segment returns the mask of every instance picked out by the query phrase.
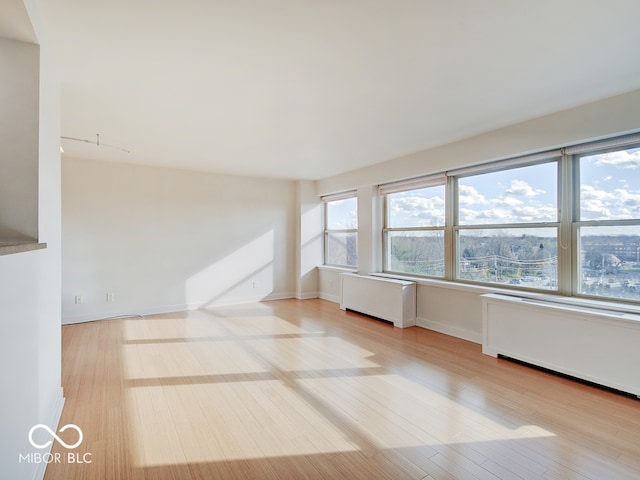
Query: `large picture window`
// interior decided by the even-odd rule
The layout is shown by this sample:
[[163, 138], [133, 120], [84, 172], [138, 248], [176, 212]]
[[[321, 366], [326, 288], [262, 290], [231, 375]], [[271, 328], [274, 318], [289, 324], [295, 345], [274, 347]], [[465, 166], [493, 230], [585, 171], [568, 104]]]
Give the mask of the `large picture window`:
[[475, 282], [524, 286], [543, 290], [556, 290], [558, 286], [558, 167], [557, 160], [545, 163], [515, 167], [488, 173], [454, 177], [456, 188], [455, 234], [457, 258], [455, 278]]
[[579, 293], [594, 296], [636, 300], [640, 300], [640, 144], [631, 147], [576, 155], [576, 169], [579, 173], [579, 192], [576, 192], [577, 202], [577, 221], [575, 222], [578, 258], [577, 285]]
[[357, 267], [357, 199], [354, 192], [323, 198], [325, 205], [325, 265], [345, 267]]
[[439, 185], [433, 185], [404, 191], [387, 193], [385, 205], [386, 212], [384, 233], [385, 245], [385, 271], [444, 278], [445, 193], [444, 177]]
[[640, 302], [640, 133], [471, 166], [443, 173], [380, 185], [379, 192], [384, 198], [385, 220], [382, 232], [384, 273], [441, 278], [449, 281], [498, 286], [502, 288], [558, 293], [564, 295], [633, 302]]

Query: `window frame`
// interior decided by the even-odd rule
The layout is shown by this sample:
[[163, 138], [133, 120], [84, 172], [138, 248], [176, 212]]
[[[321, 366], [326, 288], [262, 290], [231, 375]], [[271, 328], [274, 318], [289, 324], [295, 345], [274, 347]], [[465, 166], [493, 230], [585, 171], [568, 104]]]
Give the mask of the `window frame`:
[[[446, 177], [444, 176], [428, 177], [408, 182], [401, 182], [380, 187], [379, 190], [383, 197], [383, 210], [382, 247], [383, 251], [382, 260], [384, 273], [402, 275], [416, 276], [421, 277], [439, 279], [445, 279], [447, 270], [447, 259], [446, 254], [447, 246], [447, 233], [446, 229], [448, 206], [449, 202], [447, 192]], [[393, 232], [442, 232], [443, 240], [443, 275], [441, 276], [415, 273], [391, 270], [390, 255], [391, 244], [388, 239]], [[443, 225], [429, 226], [393, 227], [389, 226], [390, 222], [390, 210], [389, 206], [390, 196], [396, 193], [401, 193], [422, 190], [428, 188], [440, 187], [444, 186], [444, 203], [445, 219]]]
[[[485, 170], [480, 166], [449, 173], [452, 196], [451, 247], [452, 252], [450, 280], [461, 283], [466, 283], [503, 288], [512, 288], [543, 293], [556, 293], [567, 288], [560, 279], [562, 221], [561, 216], [562, 187], [563, 183], [562, 166], [563, 159], [560, 151], [552, 151], [547, 153], [528, 157], [516, 158], [496, 164], [489, 164]], [[547, 229], [555, 227], [557, 252], [555, 279], [555, 288], [544, 288], [475, 280], [461, 277], [460, 236], [461, 232], [477, 230], [522, 230]], [[459, 179], [512, 170], [551, 163], [556, 163], [556, 221], [528, 222], [512, 223], [460, 224], [459, 217], [460, 202], [459, 189]]]
[[[514, 156], [490, 162], [481, 163], [448, 171], [379, 185], [378, 192], [383, 199], [381, 203], [380, 256], [382, 263], [382, 273], [397, 277], [434, 279], [463, 284], [471, 284], [489, 289], [508, 289], [530, 293], [538, 293], [638, 305], [640, 299], [582, 293], [580, 237], [580, 228], [585, 227], [629, 226], [640, 227], [640, 219], [614, 219], [580, 220], [580, 158], [610, 152], [640, 148], [640, 132], [626, 134], [521, 156]], [[556, 174], [556, 221], [499, 224], [495, 223], [461, 225], [459, 221], [459, 179], [471, 176], [503, 171], [546, 163], [555, 163], [557, 167]], [[556, 232], [557, 261], [555, 271], [548, 271], [549, 286], [554, 286], [553, 279], [557, 279], [554, 288], [549, 289], [544, 285], [531, 286], [522, 284], [523, 277], [517, 285], [460, 278], [461, 263], [459, 253], [461, 232], [474, 230], [554, 228]], [[395, 231], [412, 232], [442, 230], [442, 226], [394, 227], [389, 226], [389, 193], [416, 190], [442, 182], [445, 177], [444, 273], [444, 278], [415, 273], [399, 272], [390, 269], [389, 234]], [[630, 189], [631, 193], [635, 194], [636, 190]]]
[[[358, 208], [358, 199], [356, 191], [350, 191], [337, 194], [323, 196], [321, 198], [323, 202], [323, 220], [324, 224], [323, 235], [323, 265], [332, 267], [336, 267], [357, 270], [358, 254], [357, 248], [358, 230], [358, 225], [354, 228], [336, 229], [330, 229], [328, 219], [330, 203], [345, 200], [352, 199], [356, 199], [356, 212]], [[332, 263], [328, 262], [328, 250], [329, 236], [333, 234], [355, 234], [356, 244], [356, 252], [355, 256], [356, 260], [354, 265]]]
[[588, 293], [582, 291], [582, 260], [581, 229], [585, 227], [620, 227], [631, 226], [640, 227], [640, 218], [628, 219], [613, 219], [581, 220], [581, 189], [582, 185], [581, 170], [581, 158], [586, 157], [636, 148], [640, 148], [640, 135], [635, 135], [625, 136], [578, 146], [573, 149], [568, 149], [568, 158], [571, 162], [573, 172], [572, 199], [573, 203], [571, 227], [572, 237], [572, 257], [573, 267], [571, 272], [572, 282], [574, 286], [571, 293], [577, 297], [595, 300], [628, 303], [640, 303], [640, 299], [626, 298]]

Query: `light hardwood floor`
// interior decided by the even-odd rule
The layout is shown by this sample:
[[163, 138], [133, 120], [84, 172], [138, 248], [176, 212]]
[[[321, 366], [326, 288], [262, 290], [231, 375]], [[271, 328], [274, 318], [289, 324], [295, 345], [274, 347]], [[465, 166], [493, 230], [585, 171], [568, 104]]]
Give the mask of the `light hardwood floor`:
[[[66, 401], [60, 425], [71, 423], [81, 426], [85, 438], [73, 454], [92, 463], [50, 463], [45, 479], [391, 479], [640, 479], [640, 401], [481, 354], [479, 345], [416, 327], [402, 330], [359, 315], [340, 311], [336, 304], [320, 300], [286, 300], [272, 302], [129, 319], [110, 320], [63, 327], [63, 384]], [[56, 442], [52, 452], [69, 453]], [[73, 444], [73, 431], [60, 434]]]

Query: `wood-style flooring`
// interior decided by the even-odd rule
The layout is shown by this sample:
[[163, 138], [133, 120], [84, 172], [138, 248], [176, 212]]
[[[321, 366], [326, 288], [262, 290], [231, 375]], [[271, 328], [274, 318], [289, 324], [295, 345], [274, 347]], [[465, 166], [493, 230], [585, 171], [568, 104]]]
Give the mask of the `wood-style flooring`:
[[[272, 302], [63, 326], [63, 384], [66, 401], [60, 425], [77, 424], [85, 434], [82, 445], [68, 451], [55, 441], [53, 453], [60, 452], [62, 462], [48, 464], [45, 480], [106, 479], [500, 479], [599, 479], [640, 479], [640, 401], [483, 354], [479, 345], [417, 327], [402, 329], [356, 314], [342, 311], [333, 303], [320, 300], [285, 300]], [[73, 444], [76, 433], [70, 429], [59, 435]], [[68, 462], [70, 451], [74, 459], [92, 463]]]

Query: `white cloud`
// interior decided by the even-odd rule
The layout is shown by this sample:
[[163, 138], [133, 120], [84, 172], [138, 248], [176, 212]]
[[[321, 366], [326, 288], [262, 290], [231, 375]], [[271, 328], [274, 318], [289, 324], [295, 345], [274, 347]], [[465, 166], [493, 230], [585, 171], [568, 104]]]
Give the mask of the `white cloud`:
[[512, 179], [511, 184], [509, 188], [505, 190], [504, 195], [507, 196], [518, 196], [531, 197], [540, 194], [547, 193], [543, 190], [539, 189], [534, 190], [526, 181], [516, 179]]
[[607, 165], [625, 169], [633, 169], [640, 168], [640, 149], [633, 152], [626, 151], [622, 151], [618, 151], [596, 155], [587, 158], [594, 159], [595, 165], [600, 166]]
[[509, 209], [497, 208], [493, 208], [480, 210], [476, 210], [465, 208], [460, 208], [459, 213], [460, 220], [462, 224], [494, 223], [510, 223], [511, 215]]
[[587, 200], [595, 200], [599, 201], [610, 200], [617, 198], [613, 194], [604, 190], [594, 188], [593, 186], [587, 185], [581, 185], [581, 197], [582, 201]]
[[616, 189], [612, 192], [607, 191], [595, 188], [589, 185], [583, 185], [581, 188], [581, 217], [584, 219], [594, 220], [607, 219], [619, 219], [640, 218], [640, 194], [631, 192], [624, 189]]
[[432, 197], [428, 198], [415, 196], [399, 198], [393, 200], [391, 212], [392, 221], [394, 226], [423, 226], [444, 225], [444, 206], [445, 200], [439, 197]]
[[513, 208], [492, 208], [479, 210], [475, 210], [467, 208], [461, 208], [459, 213], [462, 224], [477, 224], [481, 223], [504, 224], [511, 223], [515, 224], [520, 223], [551, 222], [557, 221], [557, 212], [556, 208], [550, 205], [542, 206], [536, 206], [526, 205], [524, 206], [516, 206]]
[[513, 223], [524, 222], [553, 222], [557, 221], [557, 210], [551, 206], [543, 206], [537, 207], [529, 206], [525, 206], [520, 208], [515, 208], [511, 211], [513, 220]]
[[481, 194], [477, 191], [475, 187], [468, 185], [459, 185], [459, 204], [462, 205], [468, 205], [468, 206], [480, 204], [486, 204], [487, 202], [486, 198]]
[[523, 202], [520, 200], [514, 197], [510, 196], [507, 196], [502, 199], [493, 199], [492, 202], [493, 203], [498, 206], [514, 207], [522, 204]]

